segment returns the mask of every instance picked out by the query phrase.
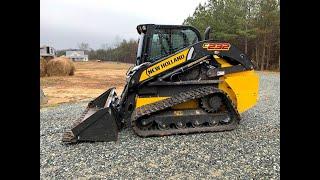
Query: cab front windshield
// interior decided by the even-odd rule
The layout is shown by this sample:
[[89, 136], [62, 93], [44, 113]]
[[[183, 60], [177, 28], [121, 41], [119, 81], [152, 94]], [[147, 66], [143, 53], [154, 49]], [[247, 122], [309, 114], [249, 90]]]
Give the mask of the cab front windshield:
[[156, 29], [151, 39], [151, 47], [148, 59], [149, 62], [154, 62], [162, 58], [172, 54], [182, 49], [195, 43], [199, 40], [197, 35], [193, 30], [189, 29]]

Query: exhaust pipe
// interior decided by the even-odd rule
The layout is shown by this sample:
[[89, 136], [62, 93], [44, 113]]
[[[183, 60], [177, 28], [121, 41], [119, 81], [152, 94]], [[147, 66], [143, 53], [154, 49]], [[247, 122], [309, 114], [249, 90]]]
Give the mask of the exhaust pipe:
[[61, 141], [65, 143], [88, 142], [95, 142], [99, 141], [102, 142], [117, 141], [119, 129], [121, 128], [121, 123], [119, 120], [118, 113], [116, 107], [117, 102], [118, 98], [115, 91], [115, 88], [111, 88], [105, 92], [95, 99], [90, 102], [87, 107], [83, 114], [76, 122], [71, 129], [65, 132]]

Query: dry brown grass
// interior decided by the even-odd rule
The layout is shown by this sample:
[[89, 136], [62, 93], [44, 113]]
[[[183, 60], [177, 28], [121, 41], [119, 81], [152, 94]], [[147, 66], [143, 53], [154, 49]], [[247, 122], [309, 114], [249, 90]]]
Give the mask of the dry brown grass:
[[47, 64], [47, 60], [43, 59], [45, 58], [40, 58], [40, 77], [42, 77], [46, 76]]
[[74, 63], [70, 59], [63, 57], [59, 57], [51, 60], [47, 63], [47, 69], [46, 69], [48, 77], [49, 76], [67, 76], [74, 75], [75, 68]]
[[108, 89], [112, 87], [116, 87], [117, 94], [121, 93], [125, 84], [125, 74], [131, 65], [129, 64], [118, 63], [108, 62], [99, 62], [94, 61], [90, 62], [75, 62], [75, 67], [78, 71], [72, 76], [64, 76], [42, 77], [40, 79], [41, 86], [44, 92], [48, 98], [48, 102], [45, 106], [51, 106], [62, 103], [69, 102], [74, 102], [87, 99], [91, 99], [96, 97]]

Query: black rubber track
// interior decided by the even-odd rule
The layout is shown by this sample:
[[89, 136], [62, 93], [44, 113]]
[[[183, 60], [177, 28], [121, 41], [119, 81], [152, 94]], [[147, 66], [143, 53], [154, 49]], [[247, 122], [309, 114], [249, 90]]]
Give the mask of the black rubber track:
[[[131, 125], [133, 129], [136, 134], [142, 137], [157, 136], [163, 136], [180, 134], [184, 134], [206, 132], [214, 132], [232, 130], [236, 128], [240, 120], [240, 116], [235, 106], [230, 99], [227, 94], [220, 90], [211, 86], [202, 86], [204, 87], [197, 88], [187, 91], [180, 93], [169, 98], [150, 104], [134, 109], [136, 110], [132, 114], [131, 121]], [[227, 110], [231, 118], [231, 122], [227, 124], [215, 126], [207, 127], [193, 127], [181, 129], [176, 129], [160, 130], [156, 129], [150, 130], [146, 130], [140, 129], [137, 123], [140, 118], [151, 115], [162, 110], [172, 107], [176, 105], [193, 99], [198, 99], [210, 95], [214, 94], [216, 93], [223, 94], [226, 102]]]

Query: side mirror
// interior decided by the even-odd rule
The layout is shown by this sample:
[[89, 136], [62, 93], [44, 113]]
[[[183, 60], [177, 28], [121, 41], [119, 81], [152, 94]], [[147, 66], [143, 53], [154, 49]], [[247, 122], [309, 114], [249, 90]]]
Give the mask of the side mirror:
[[212, 27], [208, 26], [205, 31], [204, 36], [204, 40], [209, 40], [210, 38], [211, 28]]

